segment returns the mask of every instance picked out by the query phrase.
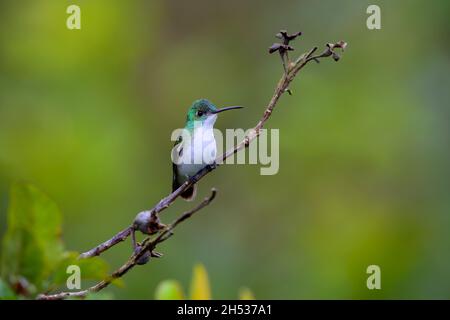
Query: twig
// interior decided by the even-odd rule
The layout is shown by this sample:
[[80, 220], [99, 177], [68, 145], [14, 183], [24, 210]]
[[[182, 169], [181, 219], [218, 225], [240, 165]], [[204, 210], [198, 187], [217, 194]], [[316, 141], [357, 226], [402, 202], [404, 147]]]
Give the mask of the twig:
[[62, 292], [51, 295], [42, 294], [37, 297], [38, 300], [60, 300], [73, 297], [74, 298], [84, 298], [87, 294], [100, 291], [111, 284], [116, 279], [121, 277], [134, 267], [139, 264], [140, 259], [147, 253], [152, 253], [156, 246], [162, 242], [163, 242], [173, 235], [173, 230], [181, 223], [211, 203], [214, 199], [217, 193], [216, 189], [213, 188], [209, 197], [207, 197], [195, 207], [190, 210], [183, 213], [173, 222], [162, 229], [160, 233], [153, 239], [147, 237], [141, 245], [139, 250], [135, 253], [119, 268], [115, 271], [107, 278], [99, 282], [95, 285], [87, 289], [73, 292]]
[[127, 239], [129, 235], [133, 232], [133, 228], [134, 227], [130, 226], [116, 234], [115, 236], [101, 244], [91, 250], [81, 254], [78, 258], [81, 259], [97, 256], [99, 255], [113, 246]]
[[225, 160], [246, 147], [260, 135], [261, 130], [272, 113], [281, 96], [286, 92], [291, 93], [289, 86], [300, 70], [304, 68], [311, 61], [319, 62], [320, 59], [332, 56], [335, 61], [339, 61], [340, 57], [335, 51], [335, 49], [344, 49], [348, 45], [342, 41], [333, 44], [329, 43], [321, 54], [313, 55], [316, 51], [318, 47], [315, 47], [303, 54], [293, 62], [290, 62], [286, 55], [288, 51], [294, 50], [288, 43], [301, 34], [299, 33], [288, 35], [283, 29], [278, 36], [283, 39], [283, 44], [273, 44], [269, 49], [269, 54], [278, 51], [282, 57], [283, 63], [284, 73], [279, 81], [271, 99], [268, 104], [261, 118], [254, 128], [248, 132], [242, 141], [233, 148], [216, 158], [215, 164], [206, 166], [198, 172], [176, 190], [161, 200], [150, 210], [145, 212], [149, 218], [145, 226], [136, 226], [136, 219], [134, 225], [123, 230], [108, 240], [88, 251], [81, 254], [79, 258], [87, 258], [99, 255], [118, 243], [125, 240], [131, 234], [134, 238], [134, 233], [137, 229], [149, 235], [159, 233], [157, 237], [152, 240], [149, 236], [144, 240], [142, 244], [136, 247], [134, 255], [121, 267], [117, 270], [108, 278], [100, 282], [96, 285], [86, 290], [75, 292], [65, 292], [53, 295], [42, 295], [38, 298], [45, 299], [63, 299], [67, 297], [82, 297], [91, 292], [96, 292], [107, 286], [115, 279], [120, 277], [137, 264], [142, 264], [146, 262], [150, 256], [158, 256], [153, 250], [157, 244], [169, 238], [174, 227], [211, 202], [215, 195], [214, 190], [210, 198], [206, 199], [190, 212], [184, 214], [171, 225], [165, 226], [159, 223], [159, 213], [167, 208], [186, 190], [191, 186], [199, 181], [206, 175], [224, 163]]

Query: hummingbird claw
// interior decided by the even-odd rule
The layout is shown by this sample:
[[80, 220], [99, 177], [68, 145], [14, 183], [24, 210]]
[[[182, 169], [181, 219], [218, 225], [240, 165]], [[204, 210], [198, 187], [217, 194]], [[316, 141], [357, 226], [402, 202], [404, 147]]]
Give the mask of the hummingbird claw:
[[215, 161], [214, 163], [208, 165], [208, 167], [211, 171], [212, 170], [216, 169], [217, 165]]

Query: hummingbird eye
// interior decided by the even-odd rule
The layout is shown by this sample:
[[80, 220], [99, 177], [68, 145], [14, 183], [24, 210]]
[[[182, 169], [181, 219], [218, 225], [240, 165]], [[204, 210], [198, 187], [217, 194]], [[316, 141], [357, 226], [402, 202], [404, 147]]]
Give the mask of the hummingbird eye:
[[203, 116], [204, 112], [200, 110], [198, 111], [197, 112], [197, 116], [199, 117]]

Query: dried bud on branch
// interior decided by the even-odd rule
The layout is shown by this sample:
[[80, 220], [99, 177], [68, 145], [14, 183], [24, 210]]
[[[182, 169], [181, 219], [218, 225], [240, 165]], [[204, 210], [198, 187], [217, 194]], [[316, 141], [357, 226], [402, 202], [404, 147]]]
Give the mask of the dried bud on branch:
[[274, 43], [269, 49], [269, 53], [271, 54], [278, 51], [282, 61], [285, 72], [286, 73], [288, 72], [288, 68], [287, 66], [289, 63], [288, 51], [293, 51], [294, 49], [293, 47], [289, 45], [290, 41], [292, 41], [302, 34], [303, 33], [299, 32], [289, 35], [286, 30], [281, 30], [280, 32], [276, 34], [276, 37], [282, 40], [282, 43]]
[[154, 214], [150, 211], [143, 211], [138, 214], [135, 219], [133, 223], [133, 228], [134, 230], [138, 230], [145, 234], [150, 235], [157, 233], [159, 231], [164, 228], [164, 225], [160, 223], [160, 221], [158, 215]]
[[285, 53], [287, 51], [293, 51], [294, 49], [294, 48], [288, 45], [278, 43], [274, 43], [270, 48], [269, 46], [269, 53], [271, 54], [277, 51], [279, 51], [281, 55]]
[[278, 38], [283, 40], [283, 44], [288, 45], [290, 41], [294, 40], [295, 39], [299, 36], [302, 35], [302, 32], [299, 32], [289, 35], [286, 30], [282, 30], [275, 36]]
[[[330, 43], [326, 44], [326, 50], [322, 53], [321, 57], [325, 57], [332, 56], [335, 61], [337, 61], [340, 59], [340, 55], [335, 52], [335, 49], [342, 49], [343, 52], [347, 46], [347, 43], [343, 41], [339, 41], [339, 42], [332, 44], [334, 43]], [[317, 62], [319, 61], [317, 60], [316, 60]]]

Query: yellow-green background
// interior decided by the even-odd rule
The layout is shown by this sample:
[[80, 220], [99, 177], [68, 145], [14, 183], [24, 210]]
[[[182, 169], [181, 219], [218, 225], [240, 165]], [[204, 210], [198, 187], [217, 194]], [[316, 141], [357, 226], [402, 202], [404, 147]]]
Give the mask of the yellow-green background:
[[[350, 44], [340, 63], [327, 60], [318, 65], [311, 64], [292, 85], [294, 96], [284, 96], [266, 127], [280, 129], [280, 172], [273, 176], [261, 176], [257, 165], [224, 166], [201, 181], [199, 196], [203, 197], [213, 185], [220, 191], [216, 202], [177, 230], [175, 237], [160, 247], [165, 257], [127, 273], [124, 288], [109, 288], [116, 298], [153, 298], [156, 285], [163, 279], [176, 278], [187, 287], [194, 263], [201, 261], [208, 269], [214, 298], [236, 298], [239, 286], [249, 286], [257, 298], [450, 298], [450, 195], [449, 24], [450, 6], [448, 1], [206, 1], [113, 1], [109, 0], [47, 1], [24, 0], [0, 2], [0, 235], [4, 232], [8, 190], [12, 181], [30, 181], [52, 197], [64, 214], [64, 240], [67, 248], [83, 252], [129, 224], [137, 212], [151, 207], [171, 190], [170, 135], [173, 129], [182, 126], [187, 108], [195, 98], [208, 98], [218, 105], [244, 105], [246, 109], [224, 115], [217, 121], [217, 128], [249, 128], [257, 122], [282, 72], [278, 57], [268, 55], [267, 49], [276, 39], [272, 36], [281, 28], [305, 33], [295, 44], [296, 55], [313, 46], [343, 39]], [[366, 267], [372, 263], [382, 267], [382, 291], [369, 291], [366, 287]], [[66, 7], [71, 4], [81, 5], [82, 29], [74, 32], [66, 29]], [[367, 5], [379, 4], [382, 14], [382, 29], [373, 31], [366, 29]], [[104, 255], [116, 267], [130, 255], [130, 243], [124, 243]], [[190, 206], [180, 200], [161, 216], [165, 223]]]

